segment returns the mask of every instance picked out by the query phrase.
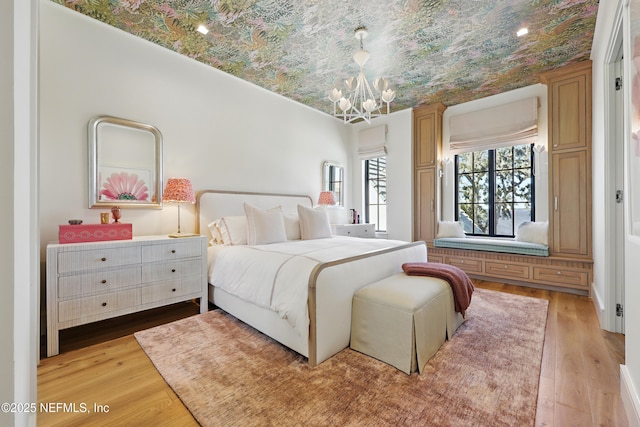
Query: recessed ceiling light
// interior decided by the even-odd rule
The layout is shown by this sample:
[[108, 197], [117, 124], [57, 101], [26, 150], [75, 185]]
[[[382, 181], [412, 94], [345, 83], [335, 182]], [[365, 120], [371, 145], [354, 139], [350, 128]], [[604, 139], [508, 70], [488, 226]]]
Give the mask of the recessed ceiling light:
[[528, 28], [524, 27], [520, 29], [516, 33], [518, 37], [524, 36], [524, 35], [528, 34]]
[[199, 25], [197, 29], [197, 31], [205, 35], [210, 31], [203, 25]]

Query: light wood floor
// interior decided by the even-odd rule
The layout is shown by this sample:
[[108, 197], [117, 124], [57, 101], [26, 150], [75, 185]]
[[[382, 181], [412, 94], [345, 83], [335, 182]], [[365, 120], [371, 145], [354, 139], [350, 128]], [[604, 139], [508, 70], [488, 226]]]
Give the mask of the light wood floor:
[[[197, 305], [188, 303], [140, 315], [135, 315], [65, 331], [61, 336], [61, 355], [41, 360], [38, 370], [38, 400], [59, 412], [38, 413], [38, 426], [117, 425], [198, 426], [194, 419], [155, 369], [132, 335], [134, 331], [198, 313]], [[536, 426], [607, 426], [628, 427], [620, 396], [619, 365], [624, 363], [624, 336], [601, 331], [591, 300], [585, 297], [489, 282], [474, 281], [478, 287], [548, 299], [550, 301], [540, 380]]]

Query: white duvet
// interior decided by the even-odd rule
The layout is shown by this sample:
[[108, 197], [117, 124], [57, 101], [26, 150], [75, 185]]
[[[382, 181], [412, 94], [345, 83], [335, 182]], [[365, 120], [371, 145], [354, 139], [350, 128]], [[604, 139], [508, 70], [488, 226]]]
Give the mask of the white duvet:
[[218, 245], [209, 247], [209, 283], [224, 290], [229, 293], [259, 306], [269, 308], [288, 321], [297, 332], [303, 337], [308, 334], [309, 320], [307, 303], [309, 276], [315, 266], [321, 263], [333, 261], [369, 252], [402, 245], [407, 242], [382, 239], [368, 239], [338, 236], [330, 238], [310, 240], [291, 241], [266, 245], [246, 246], [228, 246]]

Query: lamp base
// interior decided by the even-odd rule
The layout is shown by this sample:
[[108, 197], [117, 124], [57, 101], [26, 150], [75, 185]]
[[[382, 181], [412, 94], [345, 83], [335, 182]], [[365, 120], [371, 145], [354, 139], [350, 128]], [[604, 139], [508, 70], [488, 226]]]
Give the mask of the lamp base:
[[179, 233], [174, 233], [169, 235], [168, 237], [172, 238], [176, 238], [191, 237], [200, 236], [199, 234], [191, 233], [185, 233], [177, 232]]

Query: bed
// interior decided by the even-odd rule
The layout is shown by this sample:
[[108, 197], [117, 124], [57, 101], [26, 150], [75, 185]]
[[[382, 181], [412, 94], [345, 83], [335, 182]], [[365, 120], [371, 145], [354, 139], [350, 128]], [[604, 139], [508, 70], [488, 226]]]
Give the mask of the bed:
[[[349, 346], [352, 299], [354, 292], [364, 286], [402, 271], [401, 265], [406, 262], [424, 262], [428, 258], [425, 242], [406, 242], [382, 239], [367, 239], [339, 236], [335, 237], [288, 241], [253, 245], [243, 244], [225, 245], [212, 243], [209, 247], [209, 301], [230, 314], [308, 358], [309, 364], [315, 366]], [[214, 240], [210, 227], [214, 220], [238, 218], [245, 216], [245, 204], [265, 215], [275, 209], [287, 218], [296, 218], [300, 211], [305, 215], [313, 206], [312, 198], [302, 195], [275, 194], [207, 190], [198, 192], [196, 206], [196, 230]], [[285, 291], [284, 285], [290, 282], [297, 284], [293, 292]], [[255, 291], [243, 291], [245, 285], [254, 287]], [[262, 264], [263, 257], [273, 264]]]

